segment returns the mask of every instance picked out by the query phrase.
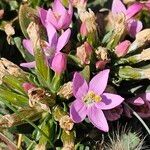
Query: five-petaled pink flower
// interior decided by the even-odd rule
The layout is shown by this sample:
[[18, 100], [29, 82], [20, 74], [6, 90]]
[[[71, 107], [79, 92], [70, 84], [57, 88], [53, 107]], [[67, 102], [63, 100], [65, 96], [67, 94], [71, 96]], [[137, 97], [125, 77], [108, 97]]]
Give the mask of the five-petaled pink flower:
[[68, 28], [71, 23], [72, 19], [73, 11], [72, 5], [70, 2], [67, 10], [60, 1], [61, 0], [55, 0], [53, 4], [52, 8], [48, 9], [48, 11], [42, 8], [39, 9], [39, 16], [43, 25], [46, 26], [47, 23], [51, 23], [57, 30], [64, 29]]
[[[46, 56], [47, 59], [50, 63], [50, 67], [52, 62], [52, 61], [55, 56], [58, 56], [58, 55], [56, 54], [61, 53], [59, 56], [61, 55], [65, 55], [64, 54], [60, 52], [62, 49], [67, 43], [69, 39], [71, 34], [71, 30], [69, 29], [68, 29], [58, 37], [58, 35], [56, 30], [49, 22], [46, 27], [48, 38], [48, 42], [44, 41], [43, 43], [43, 47], [42, 47]], [[23, 45], [31, 55], [34, 55], [33, 47], [32, 42], [28, 39], [24, 39], [23, 41]], [[32, 68], [36, 67], [35, 66], [35, 61], [31, 62], [23, 63], [19, 64], [23, 67]], [[65, 56], [61, 56], [63, 57]]]
[[116, 14], [123, 13], [125, 15], [126, 19], [127, 29], [130, 35], [133, 37], [143, 28], [142, 22], [134, 19], [133, 17], [139, 12], [142, 10], [143, 6], [139, 3], [135, 3], [128, 7], [128, 9], [126, 9], [125, 5], [120, 1], [122, 0], [113, 0], [112, 9], [111, 9], [113, 14], [116, 15]]
[[108, 110], [114, 108], [122, 103], [124, 99], [120, 96], [115, 94], [107, 93], [104, 92], [105, 89], [107, 85], [109, 74], [110, 69], [107, 69], [102, 71], [92, 78], [92, 79], [88, 85], [84, 78], [78, 73], [76, 73], [74, 74], [73, 83], [73, 93], [76, 99], [71, 105], [70, 108], [70, 116], [75, 123], [79, 123], [83, 121], [87, 115], [89, 120], [94, 126], [103, 131], [108, 132], [109, 129], [107, 121], [104, 114], [102, 110]]

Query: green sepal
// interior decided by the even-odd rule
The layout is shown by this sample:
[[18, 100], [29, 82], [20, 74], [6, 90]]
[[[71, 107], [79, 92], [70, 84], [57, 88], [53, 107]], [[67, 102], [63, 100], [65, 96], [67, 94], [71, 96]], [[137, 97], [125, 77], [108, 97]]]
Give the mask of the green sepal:
[[85, 68], [80, 72], [86, 81], [89, 82], [90, 78], [90, 68], [88, 64], [86, 67], [85, 65]]

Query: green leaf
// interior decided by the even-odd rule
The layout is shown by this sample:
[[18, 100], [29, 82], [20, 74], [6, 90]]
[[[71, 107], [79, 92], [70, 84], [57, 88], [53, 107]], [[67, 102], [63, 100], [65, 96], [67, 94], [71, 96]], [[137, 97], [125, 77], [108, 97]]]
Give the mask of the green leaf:
[[26, 95], [25, 91], [23, 89], [22, 85], [24, 82], [28, 82], [20, 78], [18, 78], [14, 76], [10, 75], [5, 75], [7, 76], [4, 76], [3, 80], [2, 80], [4, 84], [8, 85], [6, 86], [13, 90], [24, 95]]
[[[40, 128], [42, 129], [40, 130], [43, 130], [47, 136], [48, 136], [52, 143], [54, 143], [55, 135], [56, 134], [55, 131], [55, 127], [54, 120], [53, 119], [49, 117], [50, 116], [48, 113], [48, 118], [47, 116], [44, 121], [42, 123]], [[48, 142], [46, 138], [44, 138], [46, 137], [41, 134], [39, 141], [39, 144], [42, 145], [47, 145]]]
[[36, 65], [36, 69], [38, 76], [39, 81], [42, 85], [42, 86], [50, 88], [51, 76], [51, 71], [48, 65], [48, 61], [47, 63], [43, 50], [40, 48], [36, 48], [35, 51], [35, 57]]
[[19, 11], [19, 21], [21, 29], [25, 37], [28, 38], [28, 36], [27, 29], [30, 23], [36, 18], [37, 18], [36, 10], [30, 7], [26, 4], [22, 5], [21, 4]]
[[[20, 95], [11, 91], [7, 91], [9, 90], [2, 88], [4, 89], [0, 88], [0, 98], [4, 99], [6, 99], [4, 100], [14, 105], [16, 105], [20, 107], [21, 105], [23, 107], [28, 105], [28, 98], [22, 95]], [[0, 100], [1, 102], [1, 99]]]

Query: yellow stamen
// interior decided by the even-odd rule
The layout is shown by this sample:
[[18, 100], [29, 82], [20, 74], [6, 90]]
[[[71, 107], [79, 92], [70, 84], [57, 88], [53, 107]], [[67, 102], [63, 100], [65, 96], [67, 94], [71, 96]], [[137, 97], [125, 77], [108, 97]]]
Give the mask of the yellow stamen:
[[96, 102], [96, 103], [101, 101], [102, 100], [101, 96], [100, 96], [96, 94], [92, 91], [88, 92], [87, 94], [83, 99], [85, 103], [90, 104], [94, 102]]

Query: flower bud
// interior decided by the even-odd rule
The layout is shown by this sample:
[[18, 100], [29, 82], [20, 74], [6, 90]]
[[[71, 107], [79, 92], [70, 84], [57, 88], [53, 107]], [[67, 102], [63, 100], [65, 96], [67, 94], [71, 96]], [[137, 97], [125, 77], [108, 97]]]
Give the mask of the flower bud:
[[66, 115], [62, 117], [61, 118], [59, 121], [59, 123], [60, 127], [66, 131], [68, 131], [72, 130], [74, 124], [70, 117], [67, 115]]
[[42, 109], [50, 112], [50, 108], [54, 106], [55, 104], [55, 97], [50, 93], [49, 93], [45, 90], [41, 88], [33, 87], [28, 90], [29, 104], [30, 107], [35, 107], [36, 104], [38, 104], [41, 108]]
[[66, 113], [61, 106], [57, 105], [53, 110], [53, 112], [52, 112], [55, 120], [58, 121], [64, 116], [67, 115], [67, 111]]
[[40, 41], [40, 34], [39, 36], [40, 31], [39, 27], [36, 23], [32, 22], [31, 22], [28, 27], [27, 30], [27, 32], [31, 41], [33, 45], [33, 50], [35, 48], [39, 48], [41, 44]]
[[136, 38], [134, 42], [130, 45], [128, 52], [128, 53], [131, 52], [132, 52], [142, 47], [144, 47], [149, 44], [150, 40], [150, 28], [146, 29], [145, 29], [141, 31], [136, 34]]
[[96, 50], [95, 52], [96, 54], [97, 59], [100, 60], [104, 60], [102, 61], [107, 60], [108, 60], [108, 57], [107, 48], [99, 46]]
[[23, 83], [22, 86], [25, 92], [28, 93], [29, 90], [33, 88], [36, 88], [34, 87], [36, 86], [31, 83], [25, 82], [27, 83]]
[[2, 19], [4, 14], [4, 9], [0, 9], [0, 19]]
[[63, 73], [66, 69], [67, 61], [66, 55], [62, 53], [57, 53], [54, 57], [52, 61], [51, 68], [55, 73], [59, 75]]
[[131, 44], [131, 42], [127, 40], [124, 41], [118, 44], [115, 48], [115, 52], [117, 56], [118, 57], [122, 57], [126, 55], [128, 51], [128, 49]]
[[99, 60], [101, 61], [97, 61], [96, 64], [96, 69], [98, 69], [103, 70], [108, 62], [107, 60]]
[[4, 29], [7, 36], [7, 40], [10, 45], [11, 40], [11, 36], [15, 34], [15, 31], [13, 27], [12, 28], [12, 24], [8, 23], [4, 26]]
[[80, 30], [81, 35], [83, 36], [87, 36], [88, 32], [86, 27], [86, 23], [84, 21], [81, 25]]
[[110, 37], [109, 40], [108, 44], [107, 45], [108, 48], [112, 48], [111, 49], [116, 47], [120, 41], [121, 40], [123, 39], [127, 32], [126, 27], [126, 18], [124, 14], [122, 13], [121, 13], [114, 15], [110, 14], [108, 20], [108, 28], [111, 28], [108, 30], [113, 30], [113, 32]]
[[92, 48], [89, 43], [85, 42], [84, 44], [77, 48], [77, 54], [76, 54], [78, 58], [79, 58], [82, 65], [87, 64], [91, 63], [90, 62], [90, 60], [92, 52]]
[[[82, 22], [81, 28], [83, 28], [79, 30], [84, 31], [83, 33], [87, 33], [88, 35], [88, 33], [92, 33], [98, 30], [97, 29], [96, 17], [94, 13], [90, 8], [89, 11], [85, 11], [80, 13], [79, 15]], [[85, 35], [86, 34], [83, 35], [84, 37]], [[82, 31], [81, 34], [82, 35]]]
[[78, 9], [78, 12], [85, 11], [86, 11], [87, 1], [88, 0], [71, 0], [72, 5]]
[[142, 75], [140, 71], [141, 71], [141, 69], [135, 68], [133, 68], [129, 66], [124, 66], [126, 67], [120, 67], [119, 70], [119, 77], [121, 77], [123, 79], [128, 80], [133, 79], [138, 80], [136, 79], [141, 79]]
[[73, 95], [73, 86], [72, 82], [67, 82], [69, 83], [66, 83], [62, 86], [57, 94], [58, 95], [63, 98], [68, 99], [72, 97]]
[[150, 79], [150, 68], [146, 69], [141, 69], [140, 74], [141, 72], [142, 79], [146, 79], [144, 78], [149, 79]]
[[144, 50], [139, 54], [128, 57], [124, 59], [121, 59], [122, 62], [127, 62], [131, 64], [134, 64], [139, 62], [144, 61], [150, 60], [150, 48]]

